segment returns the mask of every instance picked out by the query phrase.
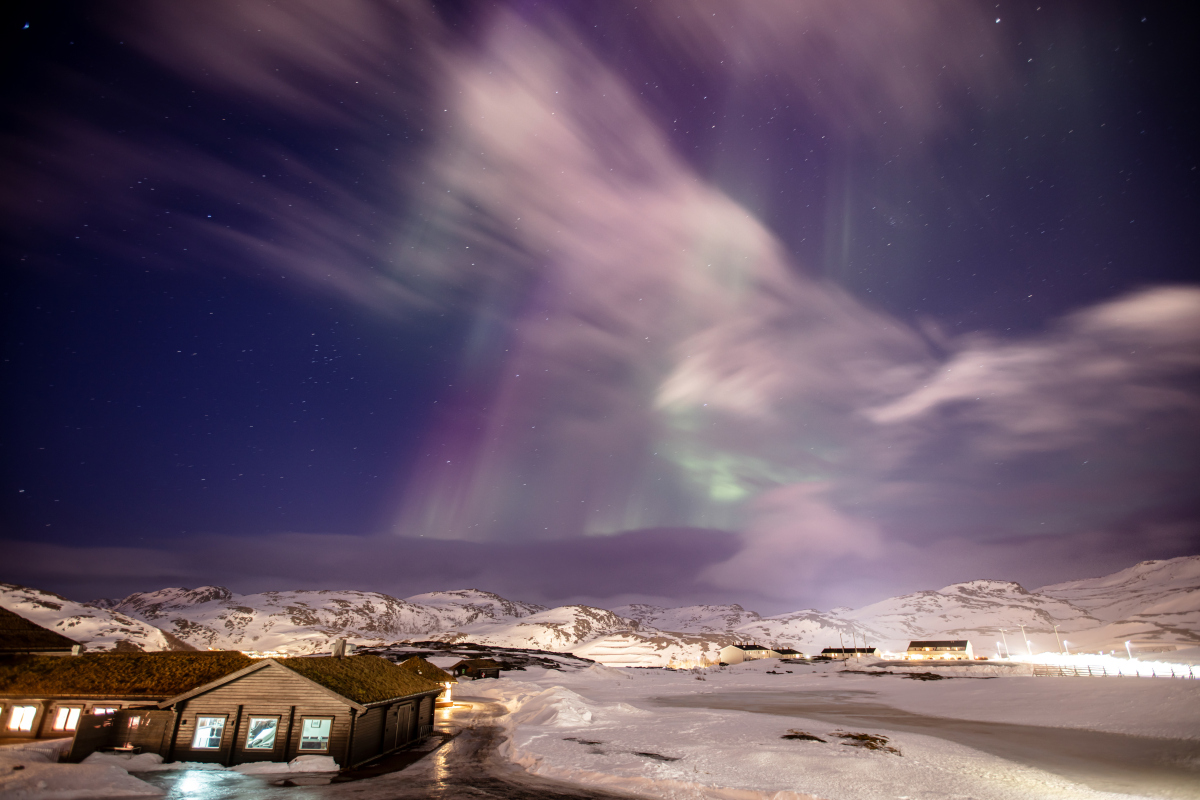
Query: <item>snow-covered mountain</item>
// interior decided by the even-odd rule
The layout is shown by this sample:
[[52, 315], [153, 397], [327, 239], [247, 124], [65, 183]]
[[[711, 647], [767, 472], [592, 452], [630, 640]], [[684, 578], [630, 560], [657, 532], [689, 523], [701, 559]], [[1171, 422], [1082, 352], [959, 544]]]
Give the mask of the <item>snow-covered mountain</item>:
[[75, 602], [56, 594], [14, 584], [0, 583], [0, 605], [9, 610], [37, 624], [60, 633], [86, 646], [89, 651], [118, 650], [136, 651], [190, 650], [194, 647], [142, 620], [115, 611]]
[[1084, 647], [1106, 647], [1119, 650], [1125, 640], [1146, 650], [1157, 645], [1200, 645], [1200, 555], [1166, 560], [1146, 561], [1108, 576], [1051, 585], [1037, 590], [1038, 594], [1063, 600], [1084, 609], [1104, 624], [1074, 637]]
[[638, 605], [622, 607], [616, 611], [665, 630], [702, 634], [726, 633], [741, 641], [751, 641], [770, 646], [788, 646], [805, 651], [831, 646], [862, 646], [864, 642], [889, 650], [903, 649], [909, 640], [925, 638], [969, 638], [989, 643], [999, 638], [998, 629], [1018, 631], [1023, 624], [1030, 636], [1053, 635], [1055, 624], [1064, 632], [1099, 626], [1101, 622], [1067, 601], [1032, 593], [1013, 582], [978, 580], [892, 598], [858, 609], [841, 608], [826, 612], [809, 609], [765, 618], [740, 606], [694, 606], [672, 609]]
[[648, 626], [664, 630], [685, 631], [696, 633], [727, 633], [762, 619], [756, 612], [745, 610], [741, 605], [701, 605], [671, 608], [642, 604], [633, 604], [612, 609], [614, 613]]
[[[207, 586], [196, 589], [172, 588], [134, 594], [120, 601], [109, 601], [113, 610], [155, 624], [197, 647], [250, 650], [281, 650], [300, 654], [325, 651], [333, 639], [345, 637], [360, 643], [380, 644], [441, 631], [461, 618], [474, 618], [490, 606], [477, 601], [495, 599], [491, 607], [502, 608], [509, 602], [488, 593], [464, 593], [462, 606], [452, 614], [444, 605], [427, 607], [375, 592], [321, 590], [270, 592], [239, 596], [222, 587]], [[524, 604], [508, 604], [519, 609]]]
[[1151, 648], [1200, 644], [1200, 556], [1143, 563], [1106, 577], [1053, 585], [1031, 592], [1011, 581], [977, 580], [891, 598], [857, 609], [841, 608], [826, 612], [809, 609], [766, 617], [737, 605], [705, 605], [670, 608], [639, 604], [608, 610], [581, 605], [546, 608], [475, 589], [426, 593], [401, 600], [381, 593], [352, 591], [289, 591], [239, 595], [221, 587], [163, 589], [85, 606], [36, 590], [7, 587], [0, 604], [91, 646], [112, 646], [119, 640], [148, 649], [170, 648], [173, 636], [193, 646], [306, 653], [327, 651], [333, 639], [345, 637], [358, 644], [376, 646], [402, 641], [474, 642], [492, 646], [570, 652], [612, 666], [686, 665], [714, 658], [721, 647], [742, 641], [811, 652], [824, 647], [869, 644], [887, 650], [901, 650], [911, 638], [971, 638], [977, 653], [990, 654], [1006, 646], [1014, 653], [1057, 649], [1062, 639], [1075, 648], [1119, 650], [1127, 639]]
[[300, 654], [328, 651], [332, 640], [344, 637], [361, 646], [378, 646], [402, 640], [465, 642], [586, 654], [594, 651], [603, 654], [604, 663], [623, 666], [652, 665], [694, 659], [698, 646], [729, 643], [723, 638], [699, 641], [695, 637], [665, 634], [604, 609], [578, 605], [553, 608], [508, 600], [492, 593], [472, 589], [421, 594], [402, 600], [381, 593], [348, 591], [296, 591], [238, 595], [222, 587], [207, 586], [196, 589], [175, 588], [134, 594], [121, 600], [96, 601], [118, 612], [153, 623], [198, 647], [265, 651], [274, 650]]

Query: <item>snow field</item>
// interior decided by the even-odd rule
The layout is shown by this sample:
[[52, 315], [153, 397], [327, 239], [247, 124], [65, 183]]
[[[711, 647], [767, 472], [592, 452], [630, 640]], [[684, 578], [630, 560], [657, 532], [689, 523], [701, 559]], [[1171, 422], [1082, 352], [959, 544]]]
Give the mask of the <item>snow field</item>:
[[[817, 668], [794, 667], [792, 675], [766, 675], [767, 669], [783, 669], [776, 661], [708, 671], [699, 682], [692, 673], [594, 668], [568, 674], [528, 670], [521, 680], [478, 681], [463, 687], [462, 695], [485, 696], [503, 703], [511, 714], [501, 719], [510, 736], [501, 753], [536, 775], [671, 800], [710, 798], [792, 800], [811, 797], [839, 800], [974, 798], [978, 800], [1094, 800], [1133, 796], [1098, 791], [1046, 772], [934, 737], [848, 723], [846, 730], [885, 735], [903, 755], [851, 747], [831, 735], [838, 727], [830, 722], [736, 711], [656, 706], [652, 697], [727, 691], [838, 692], [926, 715], [1181, 738], [1200, 738], [1200, 693], [1193, 682], [1071, 678], [916, 681], [894, 676], [839, 674], [840, 665]], [[792, 729], [814, 734], [826, 742], [780, 739]]]

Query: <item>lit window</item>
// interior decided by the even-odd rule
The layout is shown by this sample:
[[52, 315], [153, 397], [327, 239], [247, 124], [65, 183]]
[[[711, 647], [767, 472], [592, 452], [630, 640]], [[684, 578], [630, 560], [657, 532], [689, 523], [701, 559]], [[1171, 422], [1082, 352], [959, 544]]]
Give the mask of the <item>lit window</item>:
[[78, 726], [79, 719], [82, 709], [78, 707], [58, 707], [52, 727], [54, 731], [74, 731]]
[[300, 751], [323, 751], [327, 750], [332, 723], [332, 719], [317, 719], [303, 718]]
[[119, 706], [94, 706], [90, 712], [94, 715], [110, 715], [114, 714], [119, 710]]
[[31, 731], [37, 712], [37, 706], [14, 706], [11, 711], [8, 727], [9, 731]]
[[252, 750], [274, 750], [275, 740], [278, 723], [278, 717], [250, 717], [245, 749]]
[[192, 744], [192, 749], [219, 749], [225, 723], [225, 717], [207, 716], [200, 716], [197, 720], [197, 725]]
[[128, 717], [127, 722], [127, 726], [129, 730], [136, 730], [139, 728], [141, 720], [141, 716], [139, 715]]

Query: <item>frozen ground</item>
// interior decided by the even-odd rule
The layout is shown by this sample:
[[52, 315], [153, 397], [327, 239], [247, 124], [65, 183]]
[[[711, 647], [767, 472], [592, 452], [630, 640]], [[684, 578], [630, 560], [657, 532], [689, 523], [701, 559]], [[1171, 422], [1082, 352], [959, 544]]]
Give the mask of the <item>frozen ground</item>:
[[[873, 800], [877, 798], [1009, 800], [1138, 797], [1200, 798], [1200, 682], [1168, 679], [988, 677], [997, 669], [962, 668], [937, 671], [964, 676], [930, 681], [843, 671], [841, 665], [806, 666], [767, 661], [694, 675], [660, 670], [613, 670], [598, 666], [572, 673], [524, 674], [522, 680], [478, 681], [461, 690], [494, 698], [512, 711], [504, 720], [512, 738], [500, 751], [535, 774], [662, 798], [826, 798], [830, 800]], [[900, 753], [858, 747], [837, 733], [864, 733], [884, 737]], [[825, 741], [780, 738], [792, 732], [810, 734]]]

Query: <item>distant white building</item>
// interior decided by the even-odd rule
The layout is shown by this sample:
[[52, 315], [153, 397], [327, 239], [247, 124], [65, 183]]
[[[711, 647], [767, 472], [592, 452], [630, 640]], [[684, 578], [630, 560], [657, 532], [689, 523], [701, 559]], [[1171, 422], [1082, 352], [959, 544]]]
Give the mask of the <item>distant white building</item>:
[[722, 648], [718, 654], [721, 662], [729, 665], [741, 663], [745, 661], [769, 658], [779, 658], [780, 654], [770, 649], [754, 644], [737, 644]]
[[824, 648], [819, 655], [834, 659], [846, 659], [864, 656], [879, 656], [880, 652], [877, 647], [850, 647]]
[[929, 640], [927, 641], [911, 641], [905, 655], [905, 660], [974, 660], [972, 645], [968, 640]]

